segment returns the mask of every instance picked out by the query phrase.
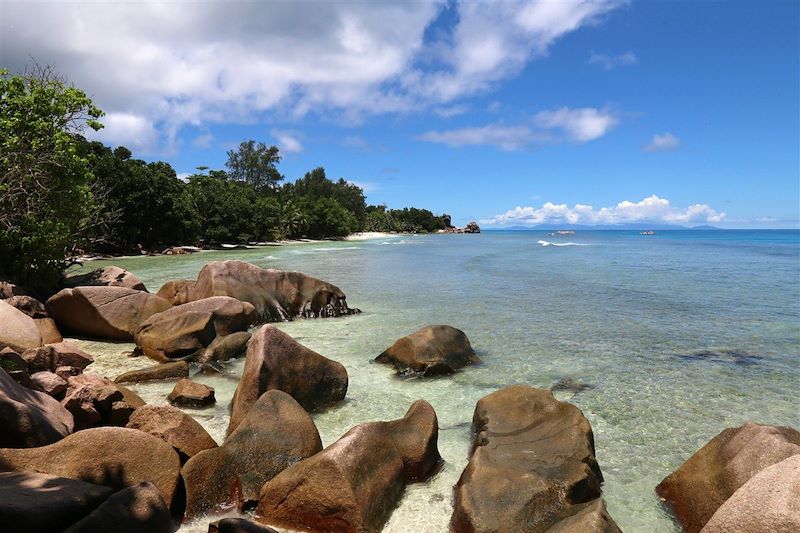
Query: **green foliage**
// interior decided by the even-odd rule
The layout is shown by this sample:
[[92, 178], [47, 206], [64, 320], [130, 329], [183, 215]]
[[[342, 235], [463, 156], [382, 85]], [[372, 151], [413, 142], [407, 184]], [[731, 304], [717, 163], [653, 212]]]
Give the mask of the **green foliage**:
[[103, 199], [103, 210], [117, 214], [113, 221], [100, 229], [100, 234], [94, 236], [96, 242], [103, 243], [95, 247], [129, 251], [141, 246], [149, 249], [156, 245], [183, 244], [195, 241], [200, 229], [200, 218], [185, 183], [178, 179], [174, 170], [168, 163], [162, 162], [147, 163], [141, 160], [131, 159], [131, 153], [127, 148], [119, 147], [113, 150], [96, 142], [90, 144], [88, 148], [93, 157], [93, 171], [96, 178], [93, 188], [99, 193], [95, 195]]
[[387, 210], [386, 206], [368, 206], [366, 210], [365, 227], [368, 231], [388, 231], [422, 233], [433, 232], [448, 227], [451, 218], [447, 215], [435, 216], [431, 211], [424, 209], [410, 208]]
[[97, 121], [103, 114], [85, 93], [69, 85], [47, 68], [37, 68], [32, 72], [14, 76], [0, 69], [0, 273], [22, 283], [46, 289], [54, 285], [62, 274], [68, 249], [74, 244], [83, 220], [91, 214], [94, 204], [89, 184], [92, 174], [88, 158], [82, 153], [80, 135], [86, 127], [96, 130], [103, 126]]
[[342, 206], [339, 202], [332, 198], [319, 198], [311, 205], [310, 212], [310, 220], [308, 232], [308, 237], [313, 238], [342, 238], [358, 230], [359, 228], [355, 215]]
[[281, 159], [278, 148], [274, 146], [267, 147], [264, 143], [257, 143], [251, 139], [240, 143], [238, 150], [231, 150], [227, 152], [228, 158], [226, 165], [229, 177], [235, 181], [246, 183], [259, 192], [276, 188], [278, 183], [283, 177], [276, 168]]
[[354, 216], [357, 222], [357, 228], [363, 227], [366, 211], [365, 197], [361, 188], [341, 178], [335, 182], [327, 178], [323, 167], [318, 167], [293, 183], [285, 184], [281, 190], [283, 196], [289, 198], [303, 198], [309, 201], [314, 202], [323, 198], [333, 199]]

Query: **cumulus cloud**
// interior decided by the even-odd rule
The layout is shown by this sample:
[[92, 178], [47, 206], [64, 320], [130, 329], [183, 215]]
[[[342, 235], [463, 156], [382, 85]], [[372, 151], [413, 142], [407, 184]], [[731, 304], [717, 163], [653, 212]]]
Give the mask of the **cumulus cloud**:
[[124, 145], [135, 151], [151, 152], [155, 150], [158, 141], [159, 135], [153, 122], [142, 116], [130, 113], [120, 112], [112, 112], [103, 117], [104, 128], [97, 131], [87, 129], [86, 136], [91, 139], [98, 140], [112, 146]]
[[[516, 74], [530, 61], [545, 54], [556, 40], [618, 8], [623, 0], [510, 0], [498, 3], [481, 0], [452, 4], [441, 0], [359, 3], [322, 1], [299, 16], [295, 3], [148, 1], [122, 2], [18, 2], [4, 9], [0, 24], [0, 65], [19, 72], [32, 58], [41, 64], [51, 64], [94, 97], [99, 106], [114, 116], [137, 120], [141, 128], [116, 139], [132, 144], [146, 124], [160, 135], [160, 144], [173, 145], [184, 125], [258, 121], [260, 113], [273, 112], [289, 117], [313, 113], [337, 113], [351, 119], [376, 113], [409, 112], [450, 105], [455, 100], [490, 88], [497, 82]], [[435, 24], [438, 31], [427, 32]]]
[[443, 144], [453, 147], [472, 145], [491, 145], [506, 150], [517, 150], [531, 145], [557, 141], [565, 139], [571, 141], [581, 143], [597, 139], [612, 129], [619, 121], [617, 117], [609, 111], [592, 108], [572, 109], [565, 107], [550, 111], [543, 111], [536, 114], [530, 124], [510, 125], [495, 123], [477, 127], [471, 127], [448, 130], [433, 130], [416, 137], [420, 140]]
[[565, 107], [552, 111], [544, 111], [537, 114], [534, 121], [541, 127], [560, 129], [566, 133], [570, 139], [576, 142], [587, 142], [598, 138], [604, 135], [618, 123], [618, 118], [608, 111], [589, 108], [570, 109]]
[[281, 151], [288, 153], [298, 153], [303, 151], [303, 146], [297, 134], [294, 132], [276, 129], [272, 129], [269, 134], [277, 140], [277, 145]]
[[209, 133], [205, 133], [197, 136], [192, 140], [192, 145], [197, 148], [206, 149], [210, 147], [215, 139], [213, 134]]
[[672, 205], [668, 199], [653, 195], [638, 202], [622, 201], [615, 206], [596, 209], [591, 205], [579, 204], [570, 207], [566, 204], [556, 204], [548, 202], [539, 207], [517, 207], [499, 215], [480, 221], [484, 225], [507, 225], [511, 224], [532, 225], [548, 223], [599, 225], [610, 225], [637, 222], [681, 224], [721, 223], [727, 215], [723, 212], [719, 212], [705, 204], [695, 204], [685, 208], [679, 208]]
[[668, 151], [676, 150], [680, 145], [680, 140], [675, 136], [668, 132], [663, 134], [655, 134], [651, 142], [644, 146], [644, 150], [649, 152]]
[[596, 65], [606, 70], [611, 70], [617, 67], [630, 66], [638, 63], [638, 58], [634, 53], [629, 51], [619, 55], [612, 55], [600, 53], [597, 53], [593, 51], [587, 63], [591, 65]]

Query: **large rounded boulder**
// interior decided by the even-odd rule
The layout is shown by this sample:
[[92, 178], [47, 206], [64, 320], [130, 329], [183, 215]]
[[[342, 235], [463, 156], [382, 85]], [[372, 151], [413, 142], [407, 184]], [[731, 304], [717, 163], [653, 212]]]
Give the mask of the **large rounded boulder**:
[[178, 306], [189, 302], [193, 300], [192, 295], [192, 291], [195, 284], [195, 280], [173, 280], [164, 284], [157, 293], [158, 296], [167, 300], [173, 305]]
[[463, 331], [447, 325], [434, 325], [425, 327], [398, 340], [376, 358], [376, 362], [392, 364], [401, 374], [418, 373], [424, 375], [446, 374], [453, 373], [458, 369], [480, 361], [475, 354], [467, 337]]
[[750, 533], [792, 533], [800, 531], [800, 453], [764, 469], [751, 478], [720, 506], [700, 532], [705, 533], [728, 533], [738, 531], [744, 531]]
[[602, 475], [595, 457], [593, 434], [589, 422], [578, 408], [571, 404], [556, 400], [550, 391], [523, 385], [513, 385], [492, 393], [477, 402], [473, 418], [474, 441], [471, 458], [455, 488], [454, 508], [451, 525], [454, 532], [498, 533], [505, 531], [577, 531], [569, 524], [604, 523], [603, 532], [615, 532], [619, 530], [600, 502]]
[[123, 287], [147, 292], [147, 290], [143, 282], [136, 276], [128, 271], [116, 266], [106, 266], [87, 273], [68, 276], [63, 281], [62, 286], [68, 288], [73, 288], [81, 286], [114, 286]]
[[317, 429], [307, 412], [289, 395], [281, 391], [273, 390], [265, 393], [255, 402], [235, 431], [228, 436], [222, 446], [198, 453], [185, 464], [182, 473], [187, 493], [187, 517], [237, 506], [244, 507], [258, 500], [261, 487], [285, 468], [315, 454], [323, 448]]
[[387, 422], [371, 422], [355, 426], [337, 441], [318, 453], [287, 468], [263, 486], [256, 511], [259, 522], [295, 530], [351, 532], [380, 531], [402, 495], [407, 483], [424, 480], [435, 472], [441, 460], [438, 450], [438, 421], [432, 406], [423, 400], [415, 401], [403, 418]]
[[748, 423], [740, 427], [726, 429], [711, 440], [657, 486], [655, 491], [670, 505], [688, 533], [699, 532], [724, 502], [761, 470], [800, 453], [800, 433], [792, 428]]
[[242, 376], [234, 394], [231, 405], [231, 416], [228, 435], [237, 427], [252, 404], [267, 390], [280, 390], [290, 394], [305, 410], [314, 411], [337, 403], [345, 397], [348, 384], [347, 372], [343, 365], [325, 357], [302, 345], [284, 332], [270, 325], [264, 325], [253, 335], [248, 344], [245, 364]]
[[0, 369], [0, 447], [19, 448], [44, 446], [60, 440], [72, 432], [74, 425], [73, 416], [56, 400], [45, 393], [29, 389], [14, 381], [4, 370]]
[[229, 296], [252, 304], [262, 321], [285, 321], [297, 317], [309, 318], [342, 316], [357, 313], [357, 309], [348, 308], [345, 294], [337, 287], [329, 283], [301, 273], [271, 269], [263, 269], [247, 262], [235, 260], [210, 262], [199, 273], [196, 281], [189, 291], [191, 301], [214, 296]]
[[90, 286], [63, 289], [47, 300], [46, 307], [49, 315], [56, 320], [61, 330], [76, 335], [112, 340], [131, 341], [140, 324], [152, 315], [169, 309], [173, 306], [168, 301], [149, 293], [124, 287], [108, 286]]
[[193, 418], [177, 408], [170, 406], [145, 405], [136, 409], [130, 417], [126, 427], [139, 430], [159, 438], [171, 445], [179, 455], [183, 462], [203, 451], [216, 448], [217, 444], [200, 424]]
[[9, 347], [18, 352], [21, 353], [28, 349], [34, 348], [42, 345], [42, 337], [39, 329], [34, 319], [18, 309], [2, 300], [0, 300], [0, 349]]
[[94, 533], [102, 531], [117, 533], [170, 533], [174, 530], [172, 516], [170, 511], [157, 487], [152, 483], [145, 481], [123, 489], [111, 496], [88, 515], [64, 531], [64, 533]]
[[134, 339], [139, 349], [147, 356], [160, 362], [194, 357], [203, 354], [205, 350], [217, 337], [247, 330], [256, 320], [255, 308], [250, 304], [225, 296], [215, 296], [176, 306], [150, 316], [141, 323], [134, 335]]
[[169, 508], [179, 487], [180, 460], [173, 448], [161, 439], [137, 430], [115, 427], [105, 427], [79, 431], [53, 444], [29, 449], [0, 448], [0, 471], [13, 472], [35, 471], [57, 476], [86, 481], [119, 490], [149, 480], [156, 486]]

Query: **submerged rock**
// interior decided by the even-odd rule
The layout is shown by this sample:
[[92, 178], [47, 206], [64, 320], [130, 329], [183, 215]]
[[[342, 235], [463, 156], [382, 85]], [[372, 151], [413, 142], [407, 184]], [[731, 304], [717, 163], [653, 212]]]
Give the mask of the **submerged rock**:
[[560, 379], [550, 387], [552, 391], [567, 391], [577, 393], [593, 388], [592, 386], [581, 381], [569, 377], [565, 377]]
[[360, 311], [348, 307], [345, 295], [339, 288], [327, 282], [300, 273], [270, 269], [264, 269], [243, 261], [229, 260], [208, 263], [201, 270], [195, 283], [190, 287], [188, 283], [176, 283], [175, 288], [165, 289], [165, 295], [172, 291], [179, 295], [184, 288], [189, 292], [189, 301], [220, 295], [228, 296], [253, 304], [261, 321], [283, 321], [298, 317], [310, 318], [349, 315]]
[[248, 344], [245, 366], [231, 403], [231, 414], [228, 435], [236, 428], [252, 404], [266, 391], [276, 389], [288, 393], [306, 410], [313, 411], [335, 404], [344, 398], [347, 390], [348, 378], [346, 369], [339, 363], [329, 359], [300, 344], [287, 334], [273, 326], [264, 325], [253, 335]]
[[616, 532], [620, 530], [607, 513], [601, 499], [602, 474], [595, 458], [593, 434], [589, 422], [575, 405], [556, 400], [550, 391], [522, 385], [513, 385], [490, 394], [477, 402], [473, 418], [474, 439], [472, 456], [455, 488], [454, 508], [451, 525], [454, 532], [551, 531], [586, 531], [575, 524], [601, 524], [601, 528], [590, 531]]
[[170, 402], [175, 405], [194, 407], [202, 407], [214, 404], [216, 402], [214, 389], [206, 385], [194, 382], [186, 378], [178, 381], [172, 391], [167, 397]]
[[105, 427], [79, 431], [53, 444], [30, 449], [0, 449], [0, 468], [5, 471], [14, 472], [34, 471], [67, 478], [78, 479], [110, 487], [117, 490], [146, 481], [152, 482], [158, 489], [168, 506], [172, 505], [179, 483], [180, 460], [172, 447], [160, 439], [137, 430], [114, 427]]
[[29, 389], [19, 384], [4, 371], [0, 369], [0, 429], [0, 447], [18, 448], [43, 446], [58, 441], [71, 433], [74, 426], [73, 417], [59, 402], [45, 393]]
[[338, 440], [320, 452], [287, 468], [263, 486], [257, 510], [258, 520], [267, 524], [299, 530], [320, 532], [324, 531], [351, 532], [380, 531], [402, 495], [407, 483], [425, 479], [435, 472], [441, 460], [437, 447], [438, 424], [435, 412], [427, 401], [415, 401], [403, 418], [387, 422], [369, 422], [354, 427]]
[[80, 520], [96, 508], [114, 492], [111, 488], [78, 480], [34, 472], [0, 472], [0, 523], [5, 533], [49, 533], [66, 530], [70, 525]]
[[151, 316], [141, 323], [134, 336], [138, 348], [147, 356], [160, 362], [184, 358], [193, 358], [201, 355], [210, 344], [219, 336], [225, 336], [238, 332], [246, 331], [256, 320], [255, 310], [251, 304], [224, 296], [216, 296], [195, 301], [174, 307]]
[[708, 522], [720, 506], [751, 478], [766, 467], [778, 463], [791, 456], [800, 454], [800, 433], [792, 428], [756, 424], [751, 422], [740, 427], [725, 429], [710, 441], [658, 485], [655, 491], [671, 505], [687, 533], [697, 533]]
[[187, 462], [182, 471], [187, 493], [187, 516], [227, 509], [235, 505], [241, 508], [257, 501], [262, 486], [285, 468], [315, 454], [323, 448], [317, 429], [309, 415], [292, 397], [281, 391], [273, 390], [265, 393], [254, 404], [236, 430], [229, 435], [221, 447], [198, 453]]
[[50, 298], [46, 304], [48, 312], [56, 321], [62, 330], [81, 336], [88, 336], [102, 339], [130, 341], [141, 323], [152, 315], [167, 310], [173, 306], [162, 298], [146, 292], [123, 287], [109, 286], [90, 286], [62, 290]]
[[475, 354], [467, 337], [462, 331], [447, 325], [437, 325], [425, 327], [398, 340], [374, 360], [380, 363], [390, 363], [401, 373], [415, 372], [424, 375], [451, 374], [461, 367], [481, 361]]
[[800, 531], [800, 453], [764, 469], [757, 473], [731, 495], [717, 510], [701, 531], [701, 533], [729, 533], [739, 531], [750, 533], [795, 533]]
[[190, 366], [186, 361], [176, 361], [174, 362], [164, 363], [140, 369], [129, 371], [117, 376], [114, 380], [115, 383], [134, 383], [179, 378], [184, 378], [189, 376]]
[[106, 266], [84, 274], [79, 274], [66, 277], [63, 281], [62, 285], [67, 288], [73, 288], [81, 286], [114, 286], [123, 287], [146, 292], [147, 290], [142, 281], [135, 275], [117, 266]]
[[200, 424], [196, 420], [179, 409], [171, 406], [165, 406], [145, 405], [136, 409], [130, 417], [126, 427], [139, 430], [164, 440], [174, 448], [184, 462], [204, 450], [216, 448], [217, 444]]
[[0, 349], [9, 347], [19, 353], [23, 352], [28, 349], [37, 347], [42, 345], [42, 338], [38, 328], [34, 319], [11, 305], [0, 299]]

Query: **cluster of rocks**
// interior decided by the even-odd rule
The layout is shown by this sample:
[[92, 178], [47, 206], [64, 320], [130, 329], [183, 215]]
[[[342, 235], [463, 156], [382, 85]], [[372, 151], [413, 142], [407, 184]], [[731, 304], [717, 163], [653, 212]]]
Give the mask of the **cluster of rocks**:
[[480, 228], [476, 221], [470, 221], [466, 226], [462, 228], [448, 225], [448, 227], [442, 230], [439, 230], [438, 233], [459, 234], [466, 234], [481, 233]]

